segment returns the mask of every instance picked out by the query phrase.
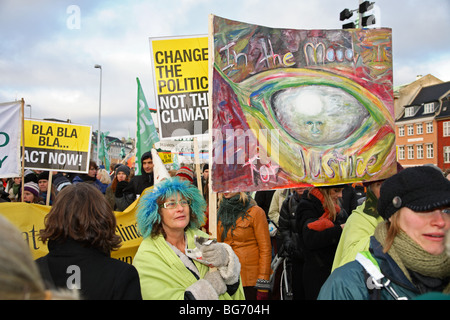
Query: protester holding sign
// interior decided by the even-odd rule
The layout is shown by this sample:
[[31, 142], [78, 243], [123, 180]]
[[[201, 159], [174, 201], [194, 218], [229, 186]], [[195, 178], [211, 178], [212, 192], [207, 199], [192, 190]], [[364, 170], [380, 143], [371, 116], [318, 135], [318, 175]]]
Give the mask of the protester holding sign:
[[[47, 199], [49, 186], [48, 184], [49, 180], [49, 172], [47, 171], [42, 171], [38, 176], [39, 194], [41, 198], [46, 199]], [[56, 195], [54, 190], [52, 187], [50, 193], [51, 193], [49, 203], [51, 206], [53, 202]]]
[[116, 220], [113, 212], [102, 193], [92, 185], [85, 183], [79, 183], [64, 188], [58, 195], [53, 206], [45, 220], [45, 229], [40, 231], [40, 236], [43, 242], [48, 244], [49, 254], [36, 260], [42, 275], [47, 283], [59, 288], [80, 289], [81, 299], [92, 300], [114, 300], [141, 299], [140, 287], [138, 274], [135, 268], [129, 264], [110, 257], [111, 251], [116, 250], [120, 247], [122, 239], [116, 233]]

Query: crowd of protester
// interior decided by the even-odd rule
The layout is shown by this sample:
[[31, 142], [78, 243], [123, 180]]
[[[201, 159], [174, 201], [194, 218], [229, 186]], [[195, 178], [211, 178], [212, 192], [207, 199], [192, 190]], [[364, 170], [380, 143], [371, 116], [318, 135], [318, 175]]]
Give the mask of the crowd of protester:
[[[306, 185], [293, 189], [219, 194], [216, 204], [209, 203], [208, 165], [202, 167], [201, 187], [197, 186], [194, 171], [186, 165], [171, 173], [161, 167], [162, 163], [156, 153], [148, 152], [141, 159], [140, 175], [134, 175], [133, 170], [122, 164], [114, 165], [109, 172], [92, 161], [87, 174], [73, 175], [54, 171], [51, 178], [48, 172], [25, 171], [24, 177], [9, 178], [1, 185], [1, 199], [5, 202], [21, 201], [38, 204], [49, 204], [51, 208], [39, 236], [50, 252], [33, 262], [28, 248], [20, 240], [19, 231], [4, 218], [0, 218], [0, 235], [11, 241], [0, 240], [0, 299], [96, 299], [275, 300], [280, 299], [311, 300], [430, 299], [450, 299], [450, 257], [449, 248], [450, 210], [450, 182], [440, 168], [429, 166], [398, 168], [398, 173], [385, 180], [360, 184], [317, 187]], [[122, 211], [139, 198], [136, 214], [137, 226], [143, 239], [131, 265], [110, 257], [110, 253], [121, 246], [121, 239], [116, 233], [115, 211]], [[217, 206], [217, 239], [212, 239], [208, 224], [208, 212], [212, 205]], [[70, 265], [80, 267], [82, 275], [80, 281], [68, 288], [67, 269]], [[288, 289], [280, 284], [286, 280]]]

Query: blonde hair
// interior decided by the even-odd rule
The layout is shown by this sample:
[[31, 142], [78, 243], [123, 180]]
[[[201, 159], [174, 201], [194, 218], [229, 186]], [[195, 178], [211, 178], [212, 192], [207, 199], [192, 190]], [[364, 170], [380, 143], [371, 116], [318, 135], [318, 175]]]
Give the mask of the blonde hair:
[[[239, 197], [240, 195], [239, 200], [245, 204], [245, 203], [250, 200], [249, 199], [248, 194], [245, 192], [239, 192], [238, 191]], [[223, 199], [224, 198], [223, 193], [219, 193], [218, 199], [219, 205], [220, 203]]]
[[13, 225], [4, 217], [0, 215], [0, 300], [42, 300], [46, 299], [59, 300], [74, 300], [78, 299], [78, 292], [66, 290], [52, 291], [46, 290], [44, 283], [37, 266], [32, 257], [30, 250], [18, 229]]
[[395, 239], [395, 238], [401, 229], [400, 226], [399, 222], [399, 218], [400, 214], [398, 209], [387, 221], [386, 224], [387, 231], [387, 235], [385, 240], [385, 244], [383, 250], [384, 253], [388, 252], [392, 245]]
[[100, 179], [99, 179], [101, 183], [105, 184], [109, 184], [111, 183], [111, 179], [109, 174], [107, 170], [105, 169], [99, 169], [99, 172], [98, 170], [97, 175], [99, 175]]
[[[324, 208], [328, 209], [329, 213], [329, 218], [333, 221], [335, 221], [336, 217], [339, 212], [336, 211], [336, 207], [334, 206], [338, 203], [335, 203], [332, 199], [330, 194], [332, 189], [342, 189], [340, 188], [317, 188], [321, 193], [324, 197], [324, 202], [323, 204]], [[310, 191], [315, 188], [313, 187], [308, 190]]]

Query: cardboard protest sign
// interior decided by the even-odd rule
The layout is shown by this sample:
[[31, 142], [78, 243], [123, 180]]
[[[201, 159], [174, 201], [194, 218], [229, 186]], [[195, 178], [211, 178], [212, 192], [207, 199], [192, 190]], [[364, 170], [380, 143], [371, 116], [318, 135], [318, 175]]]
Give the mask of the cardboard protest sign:
[[21, 173], [20, 152], [20, 140], [22, 128], [22, 118], [21, 116], [22, 104], [21, 100], [9, 103], [1, 103], [0, 106], [0, 178], [18, 177]]
[[90, 126], [76, 125], [70, 123], [56, 122], [37, 120], [26, 120], [24, 128], [25, 134], [25, 167], [30, 169], [43, 170], [53, 170], [57, 171], [86, 173], [88, 170], [90, 154], [91, 140], [91, 132], [92, 128]]
[[167, 138], [195, 136], [205, 134], [208, 129], [209, 110], [208, 105], [208, 37], [159, 38], [150, 38], [151, 55], [153, 68], [156, 102], [158, 109], [158, 119], [161, 139]]
[[392, 81], [392, 36], [389, 28], [373, 29], [306, 30], [279, 29], [233, 21], [211, 15], [210, 20], [211, 75], [210, 100], [212, 131], [212, 189], [216, 192], [251, 191], [294, 187], [306, 184], [320, 186], [386, 179], [396, 172], [395, 135]]

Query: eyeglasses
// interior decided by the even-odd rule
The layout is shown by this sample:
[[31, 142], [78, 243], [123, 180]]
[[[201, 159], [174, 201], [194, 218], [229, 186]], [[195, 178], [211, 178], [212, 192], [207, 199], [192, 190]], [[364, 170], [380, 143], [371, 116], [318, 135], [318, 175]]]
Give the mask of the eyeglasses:
[[163, 203], [161, 207], [163, 207], [167, 209], [173, 209], [177, 207], [179, 203], [182, 207], [183, 207], [189, 206], [191, 203], [191, 201], [186, 199], [182, 199], [178, 201], [170, 201]]

